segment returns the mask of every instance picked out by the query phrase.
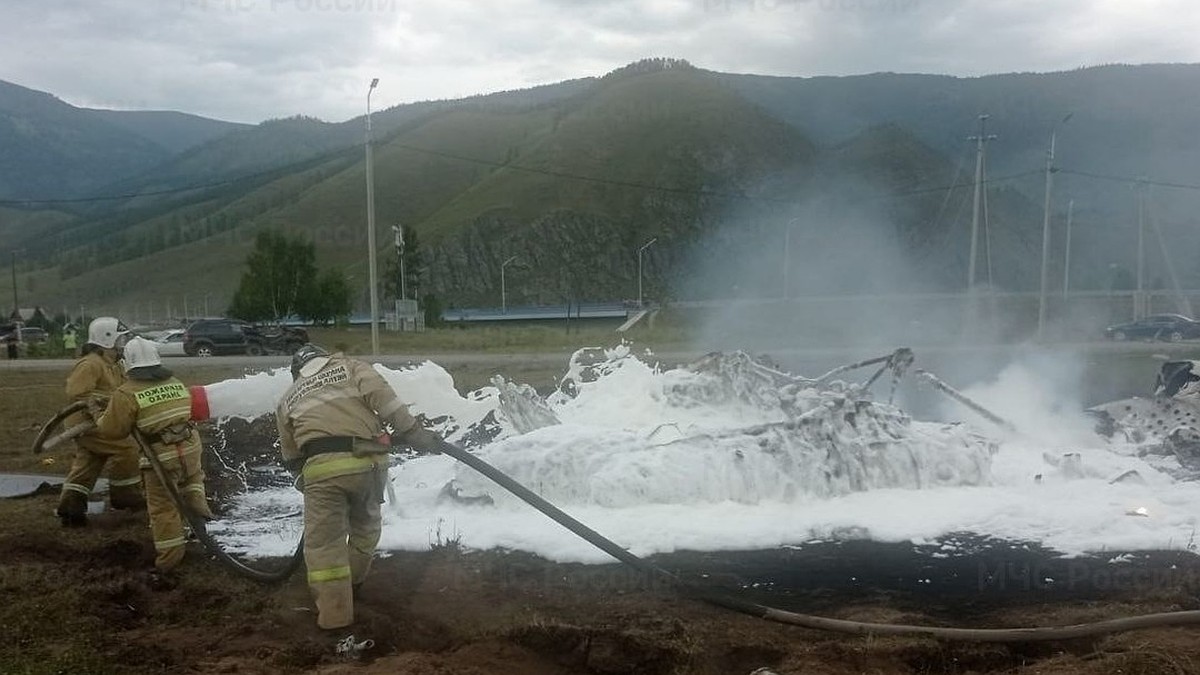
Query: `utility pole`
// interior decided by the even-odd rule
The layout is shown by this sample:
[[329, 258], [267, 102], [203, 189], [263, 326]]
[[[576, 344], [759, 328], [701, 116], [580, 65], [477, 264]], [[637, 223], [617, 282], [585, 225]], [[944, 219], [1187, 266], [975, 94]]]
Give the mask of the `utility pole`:
[[1145, 219], [1149, 227], [1153, 230], [1159, 245], [1159, 249], [1163, 259], [1163, 263], [1171, 283], [1175, 296], [1178, 311], [1189, 317], [1193, 316], [1191, 303], [1188, 297], [1183, 291], [1173, 263], [1172, 257], [1165, 241], [1158, 219], [1154, 217], [1152, 188], [1148, 187], [1146, 193]]
[[399, 297], [402, 300], [407, 299], [406, 290], [406, 282], [404, 254], [404, 243], [402, 226], [398, 224], [391, 227], [394, 234], [394, 245], [398, 257], [399, 269], [399, 285], [398, 283]]
[[517, 258], [515, 255], [510, 257], [502, 263], [501, 270], [502, 303], [502, 313], [507, 313], [506, 296], [505, 268]]
[[799, 218], [793, 218], [786, 223], [784, 235], [783, 278], [783, 283], [782, 296], [785, 300], [789, 298], [790, 286], [790, 236], [792, 228], [799, 220]]
[[1144, 179], [1140, 179], [1135, 185], [1137, 205], [1137, 228], [1136, 291], [1134, 301], [1134, 320], [1142, 318], [1146, 314], [1144, 290], [1145, 289], [1144, 276], [1145, 202], [1145, 184]]
[[14, 308], [13, 311], [14, 316], [19, 316], [19, 305], [17, 284], [16, 267], [16, 256], [17, 250], [12, 250], [10, 253], [10, 257], [12, 277], [13, 301]]
[[646, 249], [657, 241], [656, 237], [650, 240], [640, 247], [638, 251], [638, 305], [639, 309], [643, 307], [643, 254]]
[[367, 195], [367, 218], [369, 259], [368, 264], [369, 274], [370, 320], [372, 353], [373, 357], [379, 354], [378, 305], [377, 271], [376, 260], [376, 245], [372, 143], [370, 98], [371, 93], [378, 83], [378, 78], [373, 78], [370, 83], [367, 96], [367, 104], [365, 140]]
[[983, 195], [983, 180], [986, 143], [998, 137], [986, 134], [986, 122], [990, 115], [982, 114], [978, 116], [979, 126], [979, 134], [967, 138], [976, 141], [976, 161], [975, 180], [970, 248], [970, 257], [968, 265], [968, 291], [974, 293], [976, 285], [976, 269], [978, 254], [979, 225], [981, 212], [981, 202]]
[[1073, 201], [1069, 199], [1066, 222], [1066, 234], [1064, 266], [1063, 297], [1066, 301], [1069, 296], [1070, 264], [1072, 235], [1073, 207]]
[[1044, 213], [1039, 295], [1037, 334], [1037, 341], [1043, 340], [1047, 309], [1047, 298], [1049, 275], [1050, 228], [1051, 218], [1051, 202], [1053, 175], [1056, 170], [1053, 165], [1055, 154], [1057, 125], [1066, 123], [1072, 115], [1068, 114], [1052, 128], [1046, 155]]

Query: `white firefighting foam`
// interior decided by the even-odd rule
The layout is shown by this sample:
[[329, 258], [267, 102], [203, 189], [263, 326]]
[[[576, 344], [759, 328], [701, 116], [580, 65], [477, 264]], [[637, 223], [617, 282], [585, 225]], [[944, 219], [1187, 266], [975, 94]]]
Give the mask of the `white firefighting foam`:
[[[1038, 542], [1066, 553], [1188, 547], [1200, 512], [1198, 484], [1177, 482], [1133, 455], [1128, 446], [1115, 446], [1089, 434], [989, 437], [992, 429], [914, 421], [893, 406], [872, 401], [859, 387], [838, 382], [822, 388], [761, 367], [743, 355], [722, 355], [692, 368], [661, 371], [623, 347], [577, 352], [558, 392], [543, 401], [528, 388], [500, 380], [463, 398], [446, 372], [434, 363], [399, 371], [376, 367], [414, 411], [428, 416], [450, 440], [471, 446], [481, 457], [637, 555], [685, 549], [714, 550], [766, 548], [828, 538], [865, 537], [883, 541], [928, 541], [956, 531]], [[532, 551], [553, 559], [602, 562], [608, 557], [475, 473], [444, 456], [412, 458], [390, 472], [398, 503], [384, 505], [383, 549], [422, 549], [448, 539], [476, 549], [499, 547]], [[302, 496], [289, 489], [244, 494], [221, 532], [228, 546], [265, 555], [285, 554], [295, 541], [296, 520], [272, 520], [270, 514], [299, 510]], [[214, 414], [238, 415], [252, 417], [270, 411], [291, 379], [282, 372], [251, 376], [209, 387]], [[1030, 387], [1038, 381], [1009, 371], [991, 387]], [[1062, 419], [1061, 427], [1083, 428], [1079, 421]], [[1112, 484], [1112, 479], [1131, 470], [1137, 474]], [[1018, 400], [1037, 400], [1036, 392], [1027, 391]]]

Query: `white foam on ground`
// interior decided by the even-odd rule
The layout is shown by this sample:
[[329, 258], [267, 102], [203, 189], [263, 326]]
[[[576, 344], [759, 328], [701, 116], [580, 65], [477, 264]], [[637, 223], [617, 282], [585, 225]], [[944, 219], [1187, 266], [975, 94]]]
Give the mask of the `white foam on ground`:
[[[1002, 436], [989, 427], [908, 422], [900, 412], [879, 404], [857, 422], [865, 438], [891, 437], [888, 446], [869, 445], [839, 424], [825, 425], [821, 433], [745, 432], [746, 428], [783, 421], [785, 404], [824, 414], [837, 398], [800, 390], [793, 403], [773, 404], [768, 387], [752, 391], [750, 396], [730, 396], [713, 377], [684, 370], [660, 372], [620, 348], [610, 351], [596, 381], [579, 383], [575, 397], [552, 396], [548, 404], [562, 423], [519, 435], [501, 420], [498, 438], [477, 453], [594, 529], [638, 555], [683, 550], [738, 550], [776, 547], [818, 539], [865, 537], [881, 541], [927, 542], [949, 533], [967, 531], [1001, 538], [1036, 541], [1065, 553], [1185, 548], [1192, 542], [1200, 512], [1200, 484], [1175, 481], [1135, 456], [1129, 447], [1112, 445], [1090, 433], [1087, 422], [1058, 392], [1045, 390], [1038, 363], [1011, 368], [970, 395], [1018, 423], [1023, 433]], [[452, 538], [467, 547], [520, 549], [562, 561], [607, 562], [609, 557], [452, 459], [437, 456], [412, 459], [391, 470], [398, 503], [385, 505], [381, 548], [419, 550]], [[498, 409], [498, 391], [489, 387], [464, 398], [455, 391], [449, 375], [434, 363], [405, 371], [379, 370], [417, 413], [451, 418], [455, 436]], [[262, 515], [300, 509], [302, 498], [296, 491], [280, 490], [243, 496], [221, 535], [231, 546], [268, 555], [287, 554], [296, 537]], [[272, 410], [279, 394], [276, 376], [221, 382], [224, 392], [240, 400], [240, 410]], [[465, 495], [491, 494], [494, 506], [466, 505], [439, 497], [452, 479]], [[1068, 470], [1054, 465], [1065, 452], [1079, 452], [1083, 470]], [[1143, 481], [1110, 484], [1111, 479], [1132, 468]], [[990, 433], [996, 453], [984, 451]]]

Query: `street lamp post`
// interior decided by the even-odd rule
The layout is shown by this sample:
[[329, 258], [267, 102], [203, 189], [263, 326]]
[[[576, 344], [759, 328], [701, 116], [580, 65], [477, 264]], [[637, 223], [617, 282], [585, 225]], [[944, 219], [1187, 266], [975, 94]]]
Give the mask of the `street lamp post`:
[[1056, 170], [1053, 165], [1055, 155], [1056, 135], [1058, 124], [1064, 124], [1071, 118], [1072, 114], [1067, 114], [1062, 120], [1054, 125], [1051, 132], [1046, 156], [1045, 177], [1045, 191], [1041, 264], [1037, 337], [1038, 341], [1043, 340], [1047, 309], [1047, 300], [1049, 265], [1052, 177]]
[[1066, 224], [1066, 232], [1064, 266], [1063, 285], [1063, 296], [1065, 301], [1069, 296], [1070, 266], [1072, 235], [1073, 207], [1074, 201], [1069, 199], [1068, 206]]
[[641, 246], [638, 251], [638, 304], [639, 308], [643, 306], [643, 255], [645, 250], [656, 242], [658, 238], [653, 238]]
[[501, 270], [502, 313], [507, 313], [506, 296], [506, 291], [505, 268], [517, 258], [515, 255], [510, 257], [502, 263]]
[[13, 302], [14, 304], [14, 316], [18, 314], [20, 309], [19, 305], [17, 284], [16, 265], [16, 258], [17, 250], [12, 250], [10, 253], [10, 257], [12, 276]]
[[784, 238], [784, 242], [783, 269], [782, 271], [783, 283], [782, 295], [785, 300], [789, 297], [790, 277], [790, 234], [794, 224], [798, 222], [800, 218], [794, 218], [788, 221], [785, 227]]
[[367, 191], [367, 220], [369, 259], [368, 263], [369, 275], [370, 317], [372, 355], [379, 356], [378, 301], [376, 255], [376, 245], [372, 142], [370, 97], [372, 92], [379, 82], [378, 78], [373, 78], [369, 86], [366, 101], [365, 155]]

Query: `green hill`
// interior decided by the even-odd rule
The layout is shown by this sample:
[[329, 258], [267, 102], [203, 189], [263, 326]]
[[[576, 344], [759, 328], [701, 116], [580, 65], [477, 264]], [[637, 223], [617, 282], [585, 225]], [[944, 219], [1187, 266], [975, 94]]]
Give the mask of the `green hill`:
[[[1200, 72], [1190, 67], [1092, 69], [1075, 73], [967, 79], [883, 74], [856, 78], [766, 78], [711, 73], [674, 61], [643, 62], [606, 76], [523, 91], [403, 106], [375, 113], [375, 192], [380, 262], [392, 259], [390, 226], [399, 223], [418, 234], [426, 257], [419, 292], [435, 292], [449, 305], [499, 304], [500, 265], [515, 254], [506, 276], [510, 303], [629, 299], [637, 293], [637, 249], [654, 237], [658, 242], [646, 251], [647, 290], [654, 297], [692, 298], [778, 295], [786, 277], [792, 292], [831, 293], [962, 288], [966, 275], [973, 159], [966, 138], [980, 109], [992, 112], [1000, 139], [991, 148], [988, 214], [983, 253], [998, 262], [980, 274], [1001, 288], [1030, 290], [1035, 279], [1041, 232], [1039, 153], [1048, 120], [1073, 101], [1095, 100], [1062, 130], [1063, 156], [1108, 158], [1111, 173], [1135, 167], [1166, 140], [1138, 131], [1155, 120], [1176, 125], [1190, 113], [1153, 111], [1164, 102], [1187, 103], [1193, 94], [1170, 91]], [[66, 225], [61, 214], [42, 224], [0, 229], [0, 235], [24, 238], [34, 272], [27, 283], [52, 306], [102, 305], [116, 309], [208, 298], [212, 308], [225, 306], [256, 232], [270, 226], [310, 237], [317, 244], [320, 264], [340, 267], [366, 296], [365, 176], [362, 117], [336, 124], [298, 117], [238, 129], [183, 151], [155, 169], [123, 180], [122, 187], [146, 196], [86, 205]], [[1130, 134], [1086, 155], [1068, 133], [1099, 137], [1108, 128]], [[1095, 226], [1080, 246], [1081, 261], [1109, 255]], [[1143, 96], [1103, 115], [1095, 106], [1121, 98], [1121, 92], [1097, 92], [1106, 83]], [[1179, 139], [1168, 154], [1177, 159], [1194, 156], [1191, 143]], [[787, 261], [798, 268], [790, 277], [780, 272]], [[1004, 167], [1024, 177], [1004, 179]]]
[[80, 197], [168, 160], [179, 151], [215, 138], [240, 125], [172, 112], [94, 110], [72, 106], [48, 94], [0, 80], [0, 185], [0, 199], [65, 199]]

